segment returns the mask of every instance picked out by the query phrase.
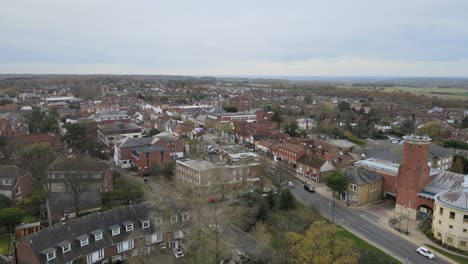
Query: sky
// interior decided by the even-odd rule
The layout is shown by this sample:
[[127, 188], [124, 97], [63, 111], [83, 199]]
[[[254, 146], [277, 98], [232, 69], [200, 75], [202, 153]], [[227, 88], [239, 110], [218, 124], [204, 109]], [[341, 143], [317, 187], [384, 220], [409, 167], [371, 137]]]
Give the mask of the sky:
[[74, 1], [0, 0], [0, 73], [71, 74], [154, 74], [216, 76], [224, 75], [303, 76], [468, 76], [468, 1], [464, 0], [326, 0], [173, 0], [169, 1], [147, 0], [84, 0]]

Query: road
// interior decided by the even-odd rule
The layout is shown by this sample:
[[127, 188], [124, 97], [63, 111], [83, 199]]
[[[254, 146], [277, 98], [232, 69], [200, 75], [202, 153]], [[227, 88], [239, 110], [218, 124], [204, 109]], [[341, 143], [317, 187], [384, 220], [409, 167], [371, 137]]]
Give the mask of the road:
[[[369, 214], [362, 210], [352, 210], [335, 203], [334, 218], [336, 223], [360, 237], [364, 237], [369, 243], [377, 245], [381, 248], [385, 249], [387, 253], [404, 261], [407, 256], [408, 260], [408, 263], [420, 264], [435, 263], [448, 263], [437, 257], [431, 261], [415, 252], [417, 247], [417, 246], [389, 232], [380, 226], [378, 224], [375, 216]], [[307, 204], [316, 208], [325, 216], [331, 219], [330, 200], [326, 197], [317, 193], [310, 193], [301, 188], [301, 184], [296, 184], [297, 188], [293, 188], [293, 194]]]

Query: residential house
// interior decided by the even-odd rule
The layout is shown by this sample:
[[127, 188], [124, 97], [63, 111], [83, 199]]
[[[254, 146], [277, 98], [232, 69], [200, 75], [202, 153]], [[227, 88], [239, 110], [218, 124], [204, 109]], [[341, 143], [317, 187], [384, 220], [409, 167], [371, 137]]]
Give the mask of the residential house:
[[152, 172], [155, 167], [162, 167], [169, 162], [173, 160], [170, 154], [170, 150], [164, 147], [158, 146], [146, 146], [142, 147], [137, 147], [132, 150], [131, 157], [131, 165], [133, 169], [137, 170], [139, 175], [148, 175]]
[[53, 147], [60, 147], [62, 144], [59, 136], [51, 133], [33, 133], [29, 134], [16, 135], [13, 141], [17, 144], [24, 145], [22, 144], [29, 145], [39, 143], [46, 143]]
[[359, 206], [378, 201], [382, 198], [383, 184], [383, 177], [376, 173], [370, 170], [360, 167], [352, 167], [345, 172], [345, 174], [348, 179], [349, 185], [346, 193], [341, 195], [341, 200], [346, 200], [349, 204]]
[[32, 192], [33, 186], [33, 180], [31, 175], [21, 171], [17, 166], [9, 165], [0, 165], [0, 194], [4, 195], [8, 198], [12, 200], [13, 204], [18, 204], [24, 199], [30, 196]]
[[[49, 167], [47, 171], [47, 187], [50, 192], [50, 198], [49, 202], [52, 209], [52, 219], [59, 219], [67, 215], [75, 213], [75, 207], [73, 193], [78, 189], [83, 189], [80, 194], [78, 202], [80, 210], [92, 210], [100, 207], [102, 203], [102, 194], [113, 190], [113, 173], [111, 168], [103, 162], [81, 158], [76, 159], [59, 159], [53, 162]], [[41, 213], [44, 218], [47, 218], [47, 211], [43, 208]]]
[[331, 162], [318, 157], [312, 155], [304, 154], [297, 161], [296, 168], [296, 172], [308, 178], [317, 182], [324, 182], [324, 176], [329, 173], [336, 169]]
[[289, 143], [282, 143], [280, 144], [272, 147], [272, 152], [274, 160], [277, 161], [281, 160], [286, 162], [290, 164], [294, 168], [296, 167], [297, 161], [302, 155], [306, 153], [306, 148], [302, 145], [295, 144]]
[[190, 218], [189, 213], [182, 207], [174, 207], [160, 208], [152, 207], [147, 204], [140, 204], [121, 207], [102, 212], [97, 212], [43, 229], [37, 232], [19, 239], [16, 243], [17, 264], [76, 263], [84, 264], [97, 263], [120, 263], [134, 256], [141, 255], [145, 256], [158, 255], [165, 253], [172, 254], [173, 248], [179, 248], [180, 244], [189, 228]]
[[296, 119], [297, 124], [299, 129], [308, 130], [315, 129], [317, 125], [315, 120], [310, 118], [298, 118], [300, 119]]

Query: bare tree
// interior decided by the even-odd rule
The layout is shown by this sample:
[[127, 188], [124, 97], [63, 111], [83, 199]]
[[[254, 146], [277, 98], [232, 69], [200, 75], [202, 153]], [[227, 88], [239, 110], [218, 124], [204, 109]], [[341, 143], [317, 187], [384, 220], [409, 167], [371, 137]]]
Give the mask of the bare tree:
[[76, 177], [69, 173], [66, 178], [64, 183], [67, 193], [69, 193], [73, 200], [76, 216], [78, 217], [80, 212], [79, 203], [80, 199], [84, 193], [88, 190], [89, 185], [87, 181], [80, 178]]
[[50, 180], [47, 174], [47, 170], [49, 166], [55, 159], [57, 155], [49, 144], [43, 143], [39, 143], [24, 148], [20, 151], [21, 155], [20, 163], [23, 167], [28, 169], [31, 174], [33, 178], [35, 183], [35, 187], [44, 192], [46, 200], [46, 207], [49, 227], [52, 225], [52, 217], [51, 213], [49, 199], [50, 201]]

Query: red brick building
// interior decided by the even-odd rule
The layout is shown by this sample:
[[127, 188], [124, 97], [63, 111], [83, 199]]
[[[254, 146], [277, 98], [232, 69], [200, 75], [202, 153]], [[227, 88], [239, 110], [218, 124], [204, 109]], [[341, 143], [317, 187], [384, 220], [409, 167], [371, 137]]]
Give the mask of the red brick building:
[[229, 106], [231, 106], [235, 107], [240, 111], [250, 110], [253, 106], [253, 102], [254, 102], [253, 98], [247, 96], [239, 95], [241, 96], [237, 96], [229, 98]]
[[282, 160], [287, 162], [293, 166], [294, 168], [297, 162], [297, 161], [302, 155], [306, 153], [306, 149], [304, 146], [290, 143], [282, 143], [280, 144], [271, 148], [273, 156], [274, 156], [274, 160]]
[[433, 208], [434, 201], [432, 200], [423, 198], [418, 194], [431, 182], [430, 169], [427, 163], [429, 156], [429, 147], [430, 139], [426, 137], [410, 136], [406, 136], [405, 139], [403, 154], [403, 160], [400, 165], [398, 170], [396, 196], [396, 210], [400, 211], [405, 208], [414, 220], [417, 218], [416, 213], [417, 209], [422, 205]]
[[164, 147], [158, 146], [149, 146], [147, 147], [140, 147], [133, 149], [131, 156], [131, 164], [133, 169], [137, 170], [139, 175], [151, 174], [152, 170], [156, 167], [162, 167], [169, 162], [173, 161], [170, 150]]

